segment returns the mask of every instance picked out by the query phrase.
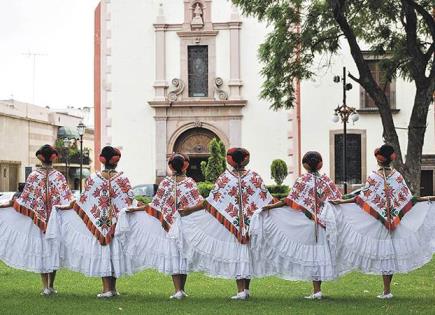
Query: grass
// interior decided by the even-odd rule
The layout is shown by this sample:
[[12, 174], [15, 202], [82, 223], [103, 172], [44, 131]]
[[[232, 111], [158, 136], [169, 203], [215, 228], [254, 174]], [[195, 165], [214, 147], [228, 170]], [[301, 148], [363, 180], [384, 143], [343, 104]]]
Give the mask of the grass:
[[321, 301], [307, 301], [302, 298], [311, 291], [311, 284], [307, 282], [290, 282], [274, 278], [253, 280], [251, 286], [252, 298], [248, 301], [230, 301], [228, 297], [235, 293], [235, 284], [233, 280], [212, 279], [199, 274], [190, 274], [186, 288], [191, 297], [182, 301], [167, 300], [172, 291], [172, 283], [170, 277], [151, 271], [142, 272], [132, 277], [121, 278], [117, 286], [122, 296], [109, 300], [97, 300], [95, 296], [100, 290], [100, 280], [95, 278], [87, 278], [79, 274], [63, 270], [59, 271], [56, 286], [59, 292], [57, 296], [47, 298], [39, 295], [40, 287], [39, 275], [11, 269], [0, 263], [0, 314], [7, 314], [174, 314], [345, 314], [435, 314], [435, 259], [423, 268], [406, 275], [398, 275], [393, 278], [395, 299], [387, 301], [378, 300], [376, 296], [381, 290], [382, 286], [380, 277], [352, 273], [336, 281], [323, 284], [323, 290], [327, 297]]

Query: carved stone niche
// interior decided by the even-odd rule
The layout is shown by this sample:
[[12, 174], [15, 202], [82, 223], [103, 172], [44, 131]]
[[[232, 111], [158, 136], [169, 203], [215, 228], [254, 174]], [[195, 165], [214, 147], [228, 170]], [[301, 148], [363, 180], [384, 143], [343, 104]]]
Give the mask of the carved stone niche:
[[211, 4], [212, 0], [184, 0], [184, 22], [182, 27], [183, 31], [209, 31], [213, 29], [211, 18]]
[[204, 26], [203, 14], [203, 10], [200, 4], [201, 3], [196, 2], [193, 9], [193, 17], [191, 23], [191, 28], [194, 29], [202, 29]]

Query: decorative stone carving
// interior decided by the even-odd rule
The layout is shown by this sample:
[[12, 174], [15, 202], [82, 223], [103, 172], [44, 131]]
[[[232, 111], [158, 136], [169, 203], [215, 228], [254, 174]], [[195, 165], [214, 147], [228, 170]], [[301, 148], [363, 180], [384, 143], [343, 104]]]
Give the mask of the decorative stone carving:
[[202, 123], [202, 122], [198, 120], [193, 123], [194, 127], [199, 128], [201, 128], [203, 124]]
[[196, 3], [195, 8], [194, 6], [193, 17], [191, 23], [192, 30], [193, 29], [199, 29], [204, 27], [203, 15], [203, 11], [199, 3]]
[[181, 79], [175, 78], [171, 81], [172, 86], [169, 91], [168, 96], [168, 100], [172, 102], [176, 101], [178, 100], [178, 96], [182, 94], [184, 90], [185, 86], [184, 82]]
[[218, 77], [215, 79], [216, 91], [217, 95], [219, 100], [228, 100], [228, 93], [226, 92], [222, 89], [223, 83], [224, 83], [222, 78]]

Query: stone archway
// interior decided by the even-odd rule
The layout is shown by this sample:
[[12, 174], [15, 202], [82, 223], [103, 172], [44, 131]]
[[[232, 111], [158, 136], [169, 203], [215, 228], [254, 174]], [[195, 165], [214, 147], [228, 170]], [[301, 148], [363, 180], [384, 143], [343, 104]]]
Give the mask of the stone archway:
[[196, 181], [203, 181], [204, 177], [201, 171], [200, 167], [200, 163], [207, 160], [210, 154], [208, 147], [210, 141], [214, 138], [219, 139], [219, 137], [212, 131], [208, 129], [198, 127], [189, 129], [180, 134], [176, 140], [173, 148], [173, 152], [180, 152], [188, 155], [190, 159], [190, 166], [188, 170], [187, 175], [191, 177]]

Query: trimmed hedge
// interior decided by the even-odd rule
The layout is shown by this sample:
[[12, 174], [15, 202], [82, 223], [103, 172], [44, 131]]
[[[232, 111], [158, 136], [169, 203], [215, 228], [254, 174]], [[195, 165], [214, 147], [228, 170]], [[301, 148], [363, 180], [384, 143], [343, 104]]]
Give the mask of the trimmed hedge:
[[141, 202], [145, 204], [147, 204], [151, 202], [152, 200], [152, 198], [150, 197], [138, 195], [139, 196], [135, 196], [135, 198], [136, 200]]
[[204, 196], [202, 197], [207, 198], [209, 195], [211, 190], [213, 189], [214, 185], [213, 183], [209, 182], [198, 182], [197, 184], [199, 192], [200, 192], [201, 196]]
[[275, 161], [274, 159], [271, 165], [271, 176], [274, 180], [278, 186], [281, 186], [284, 180], [288, 175], [288, 169], [287, 165], [285, 161], [280, 159], [276, 159]]
[[287, 197], [289, 193], [290, 189], [290, 187], [285, 185], [269, 185], [267, 186], [266, 186], [268, 190], [272, 195], [274, 197], [280, 199]]

